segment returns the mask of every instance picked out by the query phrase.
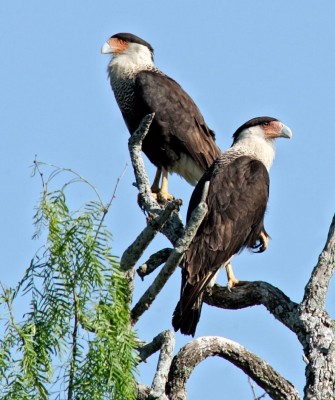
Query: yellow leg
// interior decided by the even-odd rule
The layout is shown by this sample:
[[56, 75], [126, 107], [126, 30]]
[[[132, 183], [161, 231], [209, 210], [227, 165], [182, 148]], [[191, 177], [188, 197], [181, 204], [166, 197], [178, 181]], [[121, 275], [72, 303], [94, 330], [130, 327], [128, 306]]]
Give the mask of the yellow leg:
[[160, 190], [160, 180], [162, 172], [162, 168], [157, 168], [154, 180], [152, 185], [151, 188], [152, 193], [158, 193]]
[[260, 234], [259, 240], [261, 244], [260, 249], [259, 247], [259, 252], [263, 252], [268, 248], [269, 240], [269, 236], [262, 230]]
[[166, 200], [172, 200], [174, 199], [173, 195], [169, 194], [168, 191], [168, 171], [164, 168], [162, 168], [162, 183], [160, 191], [160, 196]]
[[231, 265], [230, 262], [229, 263], [225, 265], [228, 281], [228, 290], [230, 291], [233, 287], [237, 285], [239, 281], [237, 279], [235, 276]]

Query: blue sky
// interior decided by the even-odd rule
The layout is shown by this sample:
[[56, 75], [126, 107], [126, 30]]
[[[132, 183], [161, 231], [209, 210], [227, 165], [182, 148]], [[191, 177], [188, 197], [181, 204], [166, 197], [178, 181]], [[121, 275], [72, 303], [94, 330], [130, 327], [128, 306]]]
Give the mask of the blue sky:
[[[243, 123], [254, 116], [267, 115], [279, 118], [293, 130], [293, 141], [278, 140], [277, 156], [271, 171], [270, 201], [266, 218], [266, 227], [272, 238], [268, 251], [261, 255], [243, 254], [234, 260], [235, 273], [242, 280], [264, 280], [280, 288], [295, 301], [301, 301], [304, 287], [323, 247], [334, 210], [335, 132], [335, 79], [334, 22], [335, 4], [332, 0], [295, 2], [289, 1], [274, 2], [262, 0], [210, 1], [102, 1], [98, 2], [22, 0], [0, 3], [0, 50], [1, 54], [0, 83], [0, 127], [2, 136], [0, 177], [2, 188], [0, 200], [1, 220], [1, 281], [8, 286], [15, 285], [41, 243], [30, 240], [33, 233], [32, 219], [41, 188], [39, 180], [30, 176], [30, 167], [36, 155], [39, 160], [72, 168], [94, 183], [107, 203], [121, 173], [129, 159], [127, 148], [128, 133], [116, 104], [106, 76], [106, 68], [109, 58], [100, 54], [101, 46], [108, 37], [117, 32], [133, 32], [154, 46], [156, 65], [180, 83], [197, 103], [210, 127], [216, 131], [218, 145], [223, 149], [230, 146], [232, 133]], [[236, 311], [217, 310], [205, 305], [196, 336], [220, 335], [237, 341], [269, 362], [302, 392], [304, 383], [304, 368], [301, 347], [294, 335], [281, 325], [262, 307]], [[252, 395], [245, 376], [225, 361], [212, 359], [204, 362], [194, 372], [188, 384], [189, 399], [215, 398], [250, 399]], [[128, 166], [107, 220], [114, 236], [113, 253], [119, 256], [145, 226], [145, 218], [137, 206], [132, 167]], [[172, 312], [179, 296], [180, 276], [177, 270], [153, 306], [137, 326], [139, 334], [145, 341], [170, 326]], [[192, 188], [176, 176], [171, 176], [170, 191], [185, 202], [182, 211], [184, 217]], [[140, 381], [150, 383], [155, 362], [155, 357], [141, 369]], [[163, 237], [157, 237], [143, 258], [169, 244]], [[74, 205], [88, 199], [79, 186], [71, 194]], [[138, 282], [136, 288], [137, 299], [151, 281], [150, 276], [145, 283]], [[334, 315], [334, 284], [329, 292], [329, 312]], [[177, 348], [189, 340], [177, 333]], [[152, 179], [155, 169], [147, 162], [148, 172]], [[223, 273], [218, 280], [225, 285], [226, 279]]]

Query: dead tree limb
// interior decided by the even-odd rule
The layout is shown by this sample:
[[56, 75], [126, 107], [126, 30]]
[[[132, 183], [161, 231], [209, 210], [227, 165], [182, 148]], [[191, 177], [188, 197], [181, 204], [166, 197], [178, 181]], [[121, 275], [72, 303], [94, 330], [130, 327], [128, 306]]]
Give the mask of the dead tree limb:
[[172, 212], [175, 210], [179, 210], [181, 204], [181, 200], [174, 200], [169, 202], [159, 215], [155, 218], [148, 218], [147, 226], [144, 229], [138, 236], [135, 240], [125, 251], [122, 256], [120, 263], [121, 268], [126, 271], [127, 270], [134, 267], [137, 262], [156, 235], [163, 227], [170, 217]]
[[154, 271], [161, 265], [166, 262], [172, 251], [172, 249], [170, 248], [167, 248], [160, 250], [149, 257], [149, 259], [139, 267], [136, 271], [137, 273], [142, 279], [143, 280], [145, 276], [149, 275], [150, 274]]
[[296, 400], [300, 399], [299, 394], [292, 384], [275, 371], [268, 363], [239, 344], [230, 340], [220, 337], [206, 336], [192, 341], [183, 347], [175, 357], [172, 363], [166, 391], [170, 400], [187, 400], [186, 383], [195, 367], [202, 361], [211, 356], [218, 356], [227, 360], [242, 370], [270, 395], [272, 399], [281, 400]]
[[168, 399], [165, 395], [165, 388], [167, 381], [173, 356], [174, 349], [175, 345], [175, 336], [173, 332], [169, 330], [166, 330], [155, 337], [150, 343], [146, 344], [141, 348], [139, 350], [139, 355], [141, 360], [144, 361], [153, 354], [158, 351], [160, 351], [160, 353], [156, 371], [151, 387], [147, 394], [151, 399]]
[[138, 128], [130, 137], [128, 142], [128, 146], [132, 164], [134, 171], [136, 182], [136, 187], [138, 188], [140, 195], [144, 197], [147, 204], [151, 207], [157, 207], [158, 205], [151, 194], [150, 182], [146, 172], [142, 156], [141, 155], [142, 149], [142, 145], [143, 141], [149, 130], [151, 124], [154, 118], [154, 113], [145, 116], [141, 122]]
[[334, 273], [335, 265], [335, 214], [334, 216], [329, 231], [326, 243], [323, 250], [320, 255], [318, 262], [311, 275], [311, 277], [305, 289], [304, 298], [302, 304], [307, 307], [313, 308], [324, 309], [326, 297], [330, 281]]
[[280, 290], [265, 282], [243, 282], [230, 292], [225, 288], [215, 285], [212, 290], [211, 294], [206, 293], [205, 298], [206, 303], [220, 308], [235, 309], [243, 308], [262, 304], [281, 322], [296, 334], [303, 347], [305, 359], [307, 361], [306, 372], [305, 399], [335, 399], [335, 346], [334, 323], [325, 309], [325, 302], [330, 280], [333, 275], [335, 267], [335, 217], [334, 215], [329, 231], [325, 246], [319, 257], [318, 262], [305, 289], [304, 298], [300, 304], [294, 303]]
[[265, 306], [270, 313], [277, 319], [295, 333], [299, 327], [300, 328], [298, 304], [292, 301], [279, 289], [266, 282], [260, 281], [255, 281], [253, 282], [239, 282], [239, 285], [230, 290], [217, 284], [213, 287], [210, 294], [206, 292], [204, 298], [204, 302], [212, 306], [227, 309], [240, 309], [260, 305]]
[[[136, 185], [139, 191], [141, 207], [147, 214], [154, 218], [162, 213], [165, 206], [157, 203], [152, 195], [149, 180], [146, 173], [142, 156], [142, 142], [149, 129], [151, 123], [154, 117], [154, 113], [143, 118], [139, 127], [130, 137], [128, 144], [131, 160], [133, 167], [136, 181]], [[183, 233], [184, 227], [179, 214], [176, 209], [163, 227], [162, 232], [171, 242], [173, 246]]]
[[165, 388], [167, 381], [168, 377], [173, 356], [174, 349], [175, 345], [175, 336], [171, 331], [167, 330], [161, 334], [163, 337], [156, 373], [153, 380], [152, 387], [151, 396], [161, 399], [165, 393]]
[[329, 284], [334, 272], [335, 266], [335, 214], [334, 216], [329, 231], [325, 246], [319, 257], [318, 262], [305, 289], [304, 298], [300, 306], [300, 318], [304, 328], [296, 332], [300, 341], [303, 346], [305, 357], [308, 361], [306, 368], [306, 385], [304, 391], [305, 395], [305, 399], [335, 399], [335, 346], [334, 323], [325, 309], [325, 302]]

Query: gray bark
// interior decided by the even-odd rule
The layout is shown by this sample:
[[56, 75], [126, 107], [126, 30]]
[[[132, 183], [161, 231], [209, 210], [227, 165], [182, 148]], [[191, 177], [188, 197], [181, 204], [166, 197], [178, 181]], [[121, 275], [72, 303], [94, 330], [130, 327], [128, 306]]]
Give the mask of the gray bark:
[[172, 249], [170, 248], [166, 248], [161, 250], [150, 256], [148, 260], [139, 267], [136, 271], [137, 273], [142, 279], [143, 280], [146, 275], [148, 275], [154, 271], [161, 265], [166, 262], [171, 253]]
[[284, 400], [292, 400], [299, 399], [299, 394], [292, 384], [279, 375], [271, 366], [259, 357], [249, 351], [239, 344], [225, 338], [208, 336], [209, 337], [202, 337], [192, 341], [182, 348], [173, 360], [170, 371], [169, 381], [167, 385], [167, 394], [171, 400], [187, 400], [186, 387], [186, 383], [194, 368], [202, 361], [210, 356], [218, 356], [229, 361], [242, 370], [250, 377], [273, 398]]

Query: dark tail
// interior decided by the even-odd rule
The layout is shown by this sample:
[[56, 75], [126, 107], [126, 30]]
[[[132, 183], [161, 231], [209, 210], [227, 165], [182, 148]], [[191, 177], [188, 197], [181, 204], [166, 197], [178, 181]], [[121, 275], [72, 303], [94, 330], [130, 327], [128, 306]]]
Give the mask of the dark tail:
[[174, 330], [176, 331], [180, 330], [182, 334], [195, 336], [196, 328], [200, 318], [203, 301], [203, 293], [200, 293], [193, 304], [191, 305], [188, 300], [187, 295], [187, 289], [186, 287], [181, 299], [178, 303], [173, 314], [172, 323]]

